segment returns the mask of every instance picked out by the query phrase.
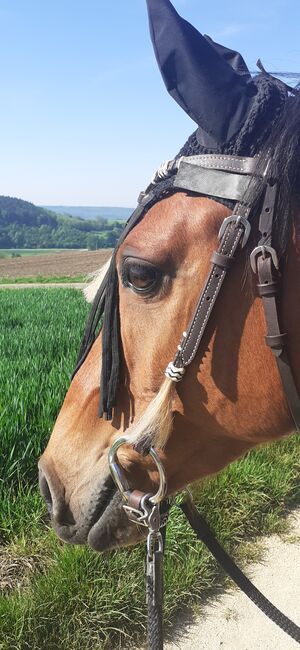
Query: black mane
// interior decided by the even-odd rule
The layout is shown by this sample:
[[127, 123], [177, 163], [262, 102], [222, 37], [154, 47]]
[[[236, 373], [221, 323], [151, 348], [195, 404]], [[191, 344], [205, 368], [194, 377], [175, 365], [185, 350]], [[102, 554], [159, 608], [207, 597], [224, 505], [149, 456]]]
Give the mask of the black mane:
[[[277, 180], [279, 189], [276, 209], [274, 239], [273, 243], [280, 258], [284, 257], [287, 247], [291, 228], [293, 221], [299, 223], [300, 217], [300, 208], [299, 204], [300, 192], [300, 93], [298, 89], [295, 94], [288, 96], [282, 110], [262, 148], [261, 161], [269, 156], [270, 162], [266, 175], [266, 181]], [[264, 182], [261, 187], [253, 190], [253, 205], [257, 200], [257, 196], [263, 192]]]

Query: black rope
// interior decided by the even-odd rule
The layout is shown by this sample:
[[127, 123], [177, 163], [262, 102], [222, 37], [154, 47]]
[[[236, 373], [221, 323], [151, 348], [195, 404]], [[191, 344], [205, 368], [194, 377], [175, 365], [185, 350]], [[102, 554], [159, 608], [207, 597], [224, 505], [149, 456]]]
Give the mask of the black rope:
[[118, 288], [117, 270], [115, 264], [115, 253], [108, 273], [105, 300], [104, 318], [102, 332], [102, 359], [101, 382], [101, 389], [99, 409], [99, 415], [108, 420], [112, 420], [112, 409], [115, 403], [117, 383], [118, 383], [120, 363], [120, 348], [119, 343], [120, 335], [119, 331]]
[[[166, 525], [161, 530], [163, 545], [163, 551], [155, 550], [152, 558], [147, 557], [146, 595], [147, 602], [148, 622], [148, 650], [163, 650], [163, 597], [164, 591], [163, 568], [163, 563], [166, 538]], [[164, 500], [161, 505], [162, 512], [168, 512], [170, 506], [168, 500]]]
[[151, 573], [147, 573], [146, 582], [147, 607], [148, 615], [148, 646], [149, 650], [163, 650], [163, 552], [156, 552], [153, 560], [155, 576]]
[[269, 601], [252, 583], [244, 574], [217, 541], [207, 523], [200, 514], [191, 500], [187, 500], [179, 505], [197, 536], [206, 546], [221, 566], [238, 586], [259, 609], [264, 613], [278, 626], [300, 645], [300, 628]]

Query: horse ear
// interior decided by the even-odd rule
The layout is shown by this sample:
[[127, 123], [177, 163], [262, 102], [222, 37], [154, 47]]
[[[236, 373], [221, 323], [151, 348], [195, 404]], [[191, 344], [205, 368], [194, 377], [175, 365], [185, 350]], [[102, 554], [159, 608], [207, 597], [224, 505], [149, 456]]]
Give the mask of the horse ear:
[[213, 42], [209, 37], [204, 37], [189, 23], [180, 17], [169, 0], [147, 0], [151, 37], [158, 64], [168, 92], [185, 111], [199, 126], [197, 136], [202, 145], [208, 147], [217, 147], [226, 143], [237, 133], [244, 123], [256, 91], [256, 87], [245, 63], [239, 54]]
[[241, 54], [234, 50], [228, 48], [215, 42], [212, 38], [205, 34], [204, 37], [215, 49], [223, 58], [224, 60], [228, 62], [231, 66], [238, 74], [246, 76], [248, 80], [251, 80], [251, 76], [247, 66]]

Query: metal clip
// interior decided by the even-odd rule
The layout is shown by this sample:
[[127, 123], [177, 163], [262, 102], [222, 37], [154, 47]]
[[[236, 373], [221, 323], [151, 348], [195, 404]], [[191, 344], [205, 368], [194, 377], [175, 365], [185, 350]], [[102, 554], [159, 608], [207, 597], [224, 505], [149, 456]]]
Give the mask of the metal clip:
[[263, 245], [255, 247], [250, 256], [250, 262], [253, 273], [257, 274], [257, 258], [260, 254], [264, 260], [267, 257], [265, 256], [270, 255], [274, 266], [278, 271], [279, 267], [279, 263], [277, 254], [274, 248], [270, 246]]
[[161, 505], [157, 504], [153, 506], [152, 506], [148, 519], [148, 525], [150, 533], [157, 533], [160, 529], [161, 525], [160, 520], [160, 506]]
[[164, 548], [163, 539], [160, 530], [161, 526], [160, 505], [158, 503], [152, 507], [148, 520], [149, 531], [147, 539], [147, 574], [152, 582], [152, 593], [153, 605], [155, 604], [156, 598], [156, 587], [157, 571], [159, 566], [158, 563], [163, 554]]
[[130, 521], [142, 526], [149, 527], [149, 518], [151, 517], [152, 511], [155, 508], [151, 505], [150, 500], [153, 494], [146, 494], [142, 497], [140, 505], [140, 509], [138, 509], [128, 505], [123, 504], [123, 508], [127, 515]]
[[222, 224], [218, 235], [218, 239], [221, 240], [224, 235], [227, 228], [230, 223], [235, 223], [237, 228], [243, 225], [244, 229], [244, 233], [242, 241], [242, 249], [246, 245], [251, 231], [251, 226], [249, 222], [246, 218], [239, 215], [232, 215], [225, 218]]
[[163, 543], [162, 536], [160, 532], [149, 532], [147, 539], [147, 555], [150, 560], [154, 558], [153, 557], [154, 553], [163, 553]]
[[151, 511], [149, 514], [148, 521], [149, 533], [147, 539], [147, 554], [148, 558], [153, 559], [154, 553], [163, 553], [163, 541], [162, 536], [160, 531], [162, 527], [166, 525], [168, 516], [168, 511], [165, 515], [161, 515], [160, 508], [160, 504], [155, 504], [157, 505], [152, 506]]

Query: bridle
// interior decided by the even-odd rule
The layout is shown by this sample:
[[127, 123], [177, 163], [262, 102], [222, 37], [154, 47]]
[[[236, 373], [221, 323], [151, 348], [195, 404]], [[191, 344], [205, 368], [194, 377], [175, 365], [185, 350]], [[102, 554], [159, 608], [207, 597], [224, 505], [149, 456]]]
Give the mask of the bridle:
[[259, 240], [250, 255], [251, 269], [258, 279], [257, 286], [258, 294], [262, 299], [268, 331], [265, 341], [275, 356], [289, 408], [296, 430], [300, 430], [300, 400], [286, 350], [287, 335], [281, 332], [276, 298], [278, 294], [280, 276], [278, 255], [273, 245], [272, 236], [278, 189], [278, 179], [265, 180], [269, 159], [265, 159], [262, 164], [259, 158], [254, 158], [212, 154], [191, 157], [180, 161], [173, 187], [220, 198], [229, 198], [237, 201], [232, 215], [225, 218], [219, 232], [219, 246], [211, 258], [212, 265], [192, 318], [180, 341], [176, 355], [165, 371], [166, 376], [176, 382], [181, 381], [187, 368], [195, 357], [204, 334], [210, 317], [228, 272], [234, 263], [239, 249], [246, 246], [251, 230], [252, 202], [247, 201], [247, 191], [252, 181], [262, 181], [262, 202], [259, 219]]
[[[278, 189], [278, 178], [268, 178], [267, 171], [270, 162], [268, 156], [264, 159], [216, 154], [209, 154], [177, 159], [166, 164], [163, 174], [173, 175], [173, 188], [216, 198], [235, 200], [236, 205], [231, 216], [225, 218], [219, 231], [219, 246], [211, 258], [211, 268], [190, 322], [179, 343], [175, 357], [167, 366], [165, 374], [172, 382], [182, 381], [186, 370], [195, 357], [205, 332], [212, 312], [226, 277], [235, 260], [239, 250], [246, 246], [251, 231], [252, 203], [249, 191], [251, 184], [260, 183], [261, 196], [258, 227], [259, 237], [250, 255], [251, 268], [257, 279], [257, 291], [262, 300], [268, 333], [264, 339], [274, 354], [292, 419], [296, 430], [300, 430], [300, 400], [286, 349], [286, 334], [281, 332], [277, 301], [280, 276], [278, 256], [272, 241]], [[110, 451], [109, 460], [112, 476], [125, 502], [124, 508], [130, 520], [148, 528], [147, 553], [147, 584], [149, 624], [149, 650], [160, 650], [163, 646], [162, 621], [162, 564], [165, 529], [168, 513], [173, 500], [165, 499], [167, 484], [160, 459], [149, 440], [140, 441], [135, 447], [143, 453], [150, 453], [159, 473], [160, 485], [156, 495], [146, 494], [132, 489], [127, 482], [117, 459], [117, 451], [121, 445], [130, 443], [130, 437], [116, 440]], [[229, 574], [253, 601], [275, 622], [300, 644], [300, 628], [273, 606], [249, 581], [220, 546], [187, 493], [181, 501], [180, 505], [197, 535], [207, 546]], [[157, 179], [141, 197], [138, 209], [133, 215], [133, 222], [139, 221], [143, 212], [153, 203], [152, 187]]]

